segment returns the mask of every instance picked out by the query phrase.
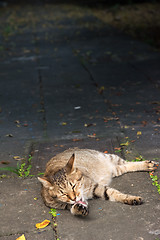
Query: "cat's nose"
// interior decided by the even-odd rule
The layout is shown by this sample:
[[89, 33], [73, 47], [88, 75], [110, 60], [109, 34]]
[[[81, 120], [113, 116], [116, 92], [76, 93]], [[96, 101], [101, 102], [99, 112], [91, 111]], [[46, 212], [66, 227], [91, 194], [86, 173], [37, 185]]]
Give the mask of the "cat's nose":
[[74, 193], [70, 192], [72, 193], [69, 193], [68, 195], [70, 199], [70, 200], [75, 201], [76, 201], [76, 197]]

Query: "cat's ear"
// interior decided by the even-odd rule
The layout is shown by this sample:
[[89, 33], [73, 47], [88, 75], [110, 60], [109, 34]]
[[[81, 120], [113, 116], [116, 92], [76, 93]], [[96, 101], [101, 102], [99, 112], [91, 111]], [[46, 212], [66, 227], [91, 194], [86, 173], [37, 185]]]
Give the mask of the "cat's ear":
[[65, 168], [68, 174], [73, 172], [74, 168], [73, 164], [74, 166], [75, 154], [73, 154], [66, 165]]
[[49, 188], [52, 187], [51, 183], [47, 180], [43, 178], [38, 177], [38, 179], [42, 184], [45, 188]]

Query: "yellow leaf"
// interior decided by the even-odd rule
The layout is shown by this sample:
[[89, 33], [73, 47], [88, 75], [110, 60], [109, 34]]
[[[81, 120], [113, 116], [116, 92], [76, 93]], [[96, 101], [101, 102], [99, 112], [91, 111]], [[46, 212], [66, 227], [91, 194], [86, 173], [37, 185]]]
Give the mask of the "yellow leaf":
[[36, 224], [36, 228], [45, 228], [50, 222], [50, 220], [46, 220], [48, 219], [44, 220], [43, 222], [39, 223]]
[[102, 85], [98, 90], [99, 94], [102, 94], [105, 89], [104, 85], [103, 87]]
[[13, 156], [14, 159], [18, 161], [18, 160], [22, 160], [23, 159], [19, 156]]
[[122, 143], [119, 145], [124, 146], [128, 146], [129, 145], [129, 141], [125, 142], [127, 143]]
[[25, 236], [23, 235], [25, 234], [22, 235], [18, 238], [15, 240], [26, 240]]
[[139, 131], [138, 130], [137, 135], [142, 135], [142, 133], [143, 132]]

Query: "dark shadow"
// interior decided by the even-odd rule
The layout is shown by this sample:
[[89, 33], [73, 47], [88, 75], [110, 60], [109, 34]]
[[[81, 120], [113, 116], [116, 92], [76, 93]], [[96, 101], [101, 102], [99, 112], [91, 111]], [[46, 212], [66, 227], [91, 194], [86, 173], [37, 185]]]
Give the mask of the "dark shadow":
[[71, 4], [83, 6], [94, 7], [100, 7], [106, 5], [110, 6], [117, 5], [126, 4], [124, 5], [139, 3], [146, 3], [144, 2], [155, 3], [160, 1], [156, 0], [136, 0], [98, 0], [67, 0], [69, 1], [63, 0], [28, 0], [29, 1], [21, 0], [7, 0], [5, 1], [0, 1], [0, 6], [2, 6], [6, 4], [17, 4], [22, 5], [20, 4], [26, 5], [30, 4], [35, 5], [50, 4]]

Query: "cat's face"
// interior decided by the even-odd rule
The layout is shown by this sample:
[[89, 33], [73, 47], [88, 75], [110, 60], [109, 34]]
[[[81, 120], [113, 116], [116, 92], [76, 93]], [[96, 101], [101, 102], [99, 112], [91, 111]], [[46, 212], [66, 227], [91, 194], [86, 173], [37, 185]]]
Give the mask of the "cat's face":
[[[77, 170], [73, 170], [75, 171], [70, 174], [66, 174], [62, 169], [58, 174], [62, 174], [61, 178], [57, 180], [55, 180], [49, 190], [49, 194], [54, 198], [59, 201], [64, 202], [71, 204], [74, 204], [80, 196], [81, 194], [81, 172]], [[56, 178], [56, 175], [55, 176]]]
[[81, 193], [81, 186], [82, 174], [78, 169], [74, 169], [73, 164], [74, 160], [74, 156], [72, 156], [68, 162], [66, 166], [57, 172], [52, 176], [50, 176], [43, 178], [38, 178], [39, 180], [47, 190], [49, 195], [53, 201], [57, 202], [61, 202], [71, 204], [73, 204], [78, 201], [82, 198]]

